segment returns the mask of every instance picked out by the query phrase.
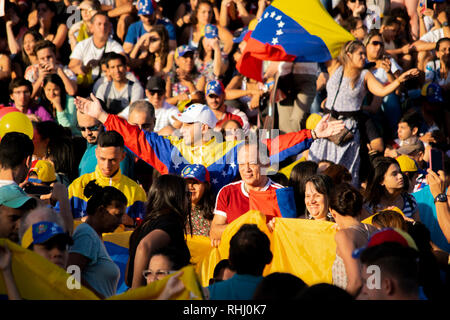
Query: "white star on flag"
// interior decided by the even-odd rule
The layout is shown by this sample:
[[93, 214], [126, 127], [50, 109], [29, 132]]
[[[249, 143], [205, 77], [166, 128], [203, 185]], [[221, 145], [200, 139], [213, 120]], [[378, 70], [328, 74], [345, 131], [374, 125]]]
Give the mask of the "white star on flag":
[[284, 22], [280, 21], [278, 24], [279, 29], [280, 28], [283, 28], [285, 24]]
[[224, 171], [222, 171], [222, 176], [225, 177], [226, 177], [227, 173]]
[[264, 15], [264, 18], [267, 19], [269, 15], [269, 14], [267, 11]]
[[272, 44], [274, 45], [278, 44], [278, 38], [277, 37], [272, 39]]
[[235, 163], [231, 163], [230, 165], [233, 169], [237, 166], [236, 165]]
[[276, 35], [278, 35], [278, 36], [283, 34], [283, 31], [280, 29], [276, 31]]
[[213, 184], [217, 184], [218, 182], [218, 181], [215, 177], [212, 181]]
[[178, 169], [179, 165], [180, 164], [175, 163], [174, 166], [175, 169]]
[[279, 15], [274, 19], [278, 21], [281, 20], [282, 16], [280, 15]]
[[270, 15], [271, 18], [274, 18], [276, 16], [276, 12], [274, 11], [272, 11]]

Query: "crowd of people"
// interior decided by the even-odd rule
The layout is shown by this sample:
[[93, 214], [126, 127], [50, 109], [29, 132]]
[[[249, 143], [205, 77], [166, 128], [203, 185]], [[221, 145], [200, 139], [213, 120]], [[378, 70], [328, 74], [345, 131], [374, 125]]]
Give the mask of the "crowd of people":
[[[270, 233], [276, 228], [276, 218], [319, 220], [335, 224], [336, 257], [331, 269], [333, 283], [308, 286], [301, 278], [286, 272], [263, 275], [264, 267], [272, 262], [269, 237], [255, 225], [245, 223], [230, 240], [229, 258], [218, 263], [207, 287], [203, 288], [205, 298], [213, 300], [269, 300], [442, 299], [450, 294], [450, 174], [450, 0], [319, 0], [329, 15], [355, 38], [342, 46], [339, 56], [325, 63], [264, 61], [263, 83], [240, 74], [237, 66], [255, 27], [272, 0], [8, 0], [0, 21], [0, 104], [25, 114], [34, 126], [33, 139], [22, 132], [8, 132], [0, 140], [0, 236], [40, 255], [61, 268], [73, 265], [80, 267], [82, 284], [103, 300], [116, 294], [121, 275], [128, 288], [137, 288], [164, 278], [192, 263], [186, 239], [188, 235], [208, 237], [212, 247], [218, 247], [228, 225], [254, 208], [266, 215]], [[111, 257], [103, 241], [103, 233], [131, 231], [127, 269], [122, 271]], [[9, 299], [22, 299], [11, 270], [11, 250], [0, 246], [0, 267]], [[171, 279], [157, 299], [169, 299], [184, 288], [178, 274]], [[374, 264], [381, 270], [378, 287], [370, 284]], [[269, 138], [261, 133], [267, 123], [279, 132]], [[279, 213], [270, 210], [278, 200], [275, 195], [286, 197]]]

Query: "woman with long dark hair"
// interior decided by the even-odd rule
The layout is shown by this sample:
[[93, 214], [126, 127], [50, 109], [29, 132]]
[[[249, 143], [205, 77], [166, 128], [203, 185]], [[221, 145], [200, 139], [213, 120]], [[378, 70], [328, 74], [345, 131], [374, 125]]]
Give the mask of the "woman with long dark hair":
[[198, 71], [206, 78], [206, 82], [217, 79], [224, 74], [228, 66], [227, 55], [223, 53], [220, 47], [219, 40], [218, 38], [210, 39], [204, 36], [200, 38], [200, 39], [197, 53], [194, 60], [194, 63]]
[[365, 19], [367, 6], [366, 4], [366, 0], [341, 0], [332, 11], [331, 14], [339, 23], [346, 20], [350, 17], [357, 17], [363, 20]]
[[313, 176], [317, 173], [318, 165], [316, 162], [310, 161], [303, 161], [294, 166], [292, 170], [289, 178], [289, 182], [288, 186], [293, 188], [294, 192], [297, 211], [297, 216], [302, 216], [306, 214], [305, 197], [305, 187], [307, 179]]
[[304, 201], [306, 207], [306, 211], [304, 216], [299, 218], [304, 218], [314, 220], [330, 221], [334, 221], [329, 211], [330, 195], [333, 188], [334, 187], [332, 179], [328, 176], [324, 174], [318, 174], [312, 176], [307, 179], [305, 184]]
[[135, 288], [147, 284], [142, 273], [148, 266], [150, 257], [154, 251], [165, 246], [171, 245], [179, 249], [182, 254], [189, 258], [190, 253], [185, 240], [188, 225], [192, 231], [191, 223], [190, 206], [190, 193], [184, 179], [178, 176], [172, 175], [162, 175], [154, 182], [149, 191], [146, 215], [141, 224], [132, 234], [130, 238], [129, 249], [129, 257], [126, 274], [126, 284], [130, 287]]
[[405, 189], [405, 180], [398, 163], [394, 158], [386, 157], [378, 157], [372, 163], [373, 169], [369, 174], [367, 186], [365, 192], [366, 210], [370, 213], [375, 213], [391, 206], [394, 206], [400, 209], [406, 217], [411, 218], [415, 220], [419, 220], [419, 212], [417, 208], [417, 204], [413, 196], [407, 193]]
[[162, 77], [173, 68], [174, 52], [169, 49], [169, 35], [166, 28], [162, 25], [155, 25], [149, 32], [140, 37], [130, 53], [131, 60], [130, 65], [131, 67], [136, 73], [141, 82], [146, 83], [148, 77], [158, 75]]
[[191, 209], [192, 231], [192, 235], [200, 235], [208, 237], [212, 220], [214, 216], [213, 212], [215, 204], [215, 199], [211, 190], [211, 187], [209, 173], [204, 165], [195, 164], [193, 165], [187, 165], [181, 173], [181, 177], [185, 178], [188, 189], [191, 194]]
[[56, 119], [58, 123], [64, 127], [68, 127], [75, 134], [80, 134], [76, 126], [76, 110], [73, 97], [67, 94], [63, 81], [57, 74], [47, 74], [43, 81], [43, 89], [41, 92], [41, 97], [40, 104]]

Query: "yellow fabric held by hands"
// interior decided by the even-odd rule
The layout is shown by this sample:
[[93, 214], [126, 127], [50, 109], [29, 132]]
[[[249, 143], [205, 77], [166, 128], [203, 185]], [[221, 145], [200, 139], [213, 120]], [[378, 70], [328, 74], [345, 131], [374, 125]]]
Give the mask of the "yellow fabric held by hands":
[[[69, 274], [63, 269], [55, 265], [39, 255], [8, 240], [4, 239], [0, 239], [0, 245], [3, 246], [6, 244], [11, 252], [12, 257], [11, 259], [12, 271], [15, 282], [21, 297], [27, 300], [94, 300], [98, 299], [96, 295], [82, 285], [80, 289], [68, 289], [68, 283], [73, 284]], [[4, 283], [3, 276], [0, 276], [0, 295], [6, 295], [7, 293]]]
[[[335, 231], [333, 223], [300, 219], [275, 218], [275, 227], [273, 233], [268, 230], [265, 216], [257, 211], [250, 211], [228, 225], [223, 235], [222, 240], [218, 248], [211, 247], [209, 238], [201, 236], [187, 236], [187, 243], [191, 253], [193, 266], [183, 268], [183, 274], [180, 278], [187, 288], [173, 298], [176, 299], [202, 299], [202, 293], [199, 285], [206, 287], [213, 276], [213, 272], [216, 265], [220, 260], [228, 258], [230, 240], [243, 224], [255, 224], [270, 238], [273, 261], [264, 269], [264, 275], [276, 272], [289, 272], [299, 277], [309, 285], [322, 282], [331, 283], [331, 267], [335, 258], [336, 245], [334, 239]], [[42, 257], [7, 240], [0, 239], [0, 245], [7, 244], [13, 254], [12, 261], [13, 273], [21, 296], [25, 299], [54, 299], [58, 300], [67, 299], [75, 300], [80, 299], [89, 300], [97, 298], [91, 291], [83, 287], [78, 290], [69, 290], [66, 283], [70, 275], [60, 268], [54, 265]], [[134, 300], [153, 299], [159, 296], [171, 275], [161, 280], [141, 288], [129, 290], [125, 293], [109, 298], [115, 300]], [[103, 234], [103, 240], [108, 241], [127, 248], [131, 231]], [[5, 295], [6, 291], [2, 277], [0, 277], [0, 294]]]

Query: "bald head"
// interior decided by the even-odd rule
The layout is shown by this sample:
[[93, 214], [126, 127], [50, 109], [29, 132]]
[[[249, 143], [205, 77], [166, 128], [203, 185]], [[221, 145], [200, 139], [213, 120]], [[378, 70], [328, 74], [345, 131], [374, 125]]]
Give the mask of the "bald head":
[[86, 114], [82, 113], [79, 111], [77, 111], [77, 118], [78, 128], [81, 132], [82, 136], [86, 139], [88, 143], [92, 144], [96, 144], [97, 142], [98, 137], [99, 133], [103, 131], [103, 126], [100, 121]]

